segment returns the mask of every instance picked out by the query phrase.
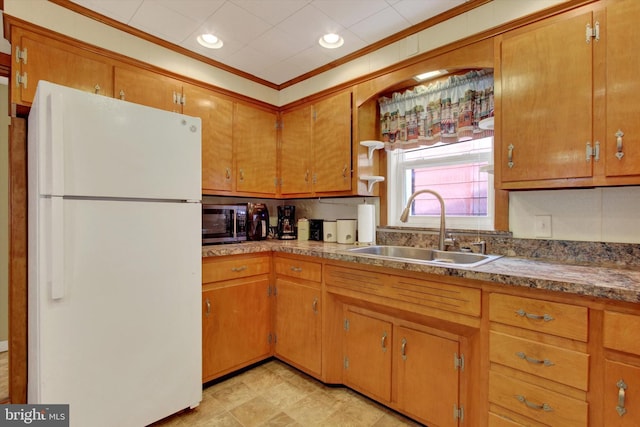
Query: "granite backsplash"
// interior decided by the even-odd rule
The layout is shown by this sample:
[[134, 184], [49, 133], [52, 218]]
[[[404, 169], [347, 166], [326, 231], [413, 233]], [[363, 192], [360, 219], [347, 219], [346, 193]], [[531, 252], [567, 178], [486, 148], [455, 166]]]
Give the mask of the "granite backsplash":
[[[528, 258], [557, 263], [609, 267], [640, 268], [640, 244], [599, 242], [529, 239], [513, 238], [510, 232], [479, 231], [475, 232], [452, 230], [448, 229], [447, 236], [454, 238], [454, 246], [448, 250], [460, 250], [460, 248], [469, 247], [470, 243], [482, 240], [486, 242], [486, 253], [515, 257]], [[438, 234], [437, 230], [396, 227], [377, 227], [377, 244], [419, 247], [438, 247]]]

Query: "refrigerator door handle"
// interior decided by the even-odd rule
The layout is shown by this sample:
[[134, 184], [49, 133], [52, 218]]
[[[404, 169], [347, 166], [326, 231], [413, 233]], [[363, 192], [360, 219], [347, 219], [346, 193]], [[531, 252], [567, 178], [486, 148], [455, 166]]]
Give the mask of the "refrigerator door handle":
[[49, 257], [51, 261], [50, 284], [51, 298], [55, 300], [61, 299], [65, 296], [64, 275], [64, 220], [63, 201], [62, 197], [51, 197], [51, 223], [49, 229], [50, 235]]
[[47, 97], [49, 111], [50, 115], [47, 121], [48, 131], [48, 153], [50, 153], [50, 169], [51, 195], [64, 195], [64, 136], [63, 132], [64, 120], [64, 105], [61, 93], [52, 93]]

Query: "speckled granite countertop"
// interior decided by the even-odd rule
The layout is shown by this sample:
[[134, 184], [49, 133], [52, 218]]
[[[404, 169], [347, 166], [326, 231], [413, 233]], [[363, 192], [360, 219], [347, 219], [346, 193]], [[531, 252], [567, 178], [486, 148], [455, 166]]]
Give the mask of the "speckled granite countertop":
[[444, 267], [415, 263], [376, 259], [357, 255], [345, 254], [344, 250], [355, 247], [350, 245], [312, 241], [291, 241], [267, 240], [256, 242], [248, 242], [236, 244], [204, 246], [202, 250], [203, 257], [265, 252], [279, 252], [312, 256], [323, 258], [391, 268], [401, 270], [424, 272], [432, 274], [473, 279], [514, 286], [547, 290], [635, 303], [640, 303], [640, 268], [631, 269], [563, 264], [526, 258], [510, 257], [503, 257], [483, 265], [471, 268], [463, 267], [458, 268]]

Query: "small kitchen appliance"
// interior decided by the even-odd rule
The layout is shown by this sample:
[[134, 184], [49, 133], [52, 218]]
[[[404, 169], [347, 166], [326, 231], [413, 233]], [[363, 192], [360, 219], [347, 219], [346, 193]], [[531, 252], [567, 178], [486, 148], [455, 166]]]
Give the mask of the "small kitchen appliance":
[[205, 245], [246, 241], [248, 237], [248, 228], [247, 224], [248, 220], [247, 211], [248, 207], [246, 203], [243, 204], [202, 204], [202, 244]]
[[264, 240], [268, 237], [269, 231], [269, 215], [267, 206], [262, 203], [247, 203], [247, 240], [257, 241], [258, 240]]
[[309, 240], [318, 241], [323, 241], [323, 219], [309, 219]]
[[283, 240], [287, 240], [296, 239], [295, 220], [295, 206], [289, 205], [285, 205], [283, 206], [278, 206], [277, 238]]

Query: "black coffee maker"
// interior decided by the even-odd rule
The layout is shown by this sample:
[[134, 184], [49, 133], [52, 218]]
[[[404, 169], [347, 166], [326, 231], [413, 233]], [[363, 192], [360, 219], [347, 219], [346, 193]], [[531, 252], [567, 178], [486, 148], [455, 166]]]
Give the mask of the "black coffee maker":
[[296, 239], [295, 218], [295, 206], [287, 205], [282, 206], [277, 206], [278, 221], [277, 226], [277, 238], [283, 240], [287, 240]]

